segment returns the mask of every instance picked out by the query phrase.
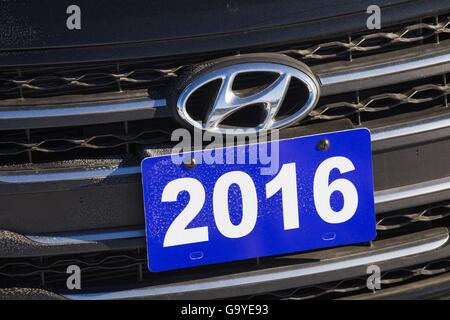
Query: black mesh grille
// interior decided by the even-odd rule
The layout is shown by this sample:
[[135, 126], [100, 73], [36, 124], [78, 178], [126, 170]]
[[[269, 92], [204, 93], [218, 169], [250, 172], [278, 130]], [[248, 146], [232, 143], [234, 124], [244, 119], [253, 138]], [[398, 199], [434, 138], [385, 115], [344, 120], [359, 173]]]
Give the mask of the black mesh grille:
[[174, 122], [169, 119], [125, 122], [97, 125], [57, 128], [3, 131], [0, 137], [0, 164], [53, 161], [77, 159], [93, 159], [101, 157], [131, 157], [138, 154], [141, 146], [161, 143], [169, 140], [171, 131], [177, 127]]
[[[172, 130], [180, 126], [172, 119], [150, 119], [146, 120], [86, 126], [56, 128], [3, 131], [0, 136], [0, 164], [53, 161], [62, 160], [94, 158], [107, 156], [126, 157], [135, 156], [140, 147], [157, 143], [169, 142]], [[355, 126], [362, 125], [368, 125], [373, 120], [378, 120], [398, 114], [411, 113], [431, 109], [439, 109], [445, 112], [448, 107], [448, 96], [450, 92], [449, 75], [444, 75], [389, 86], [321, 98], [316, 108], [311, 112], [309, 117], [297, 125], [305, 125], [345, 118], [350, 119]]]
[[[92, 253], [62, 256], [8, 259], [0, 259], [0, 287], [31, 287], [63, 292], [66, 290], [67, 266], [76, 265], [81, 268], [83, 282], [82, 289], [86, 292], [98, 290], [115, 290], [120, 287], [130, 288], [148, 285], [155, 285], [180, 280], [193, 280], [203, 276], [246, 271], [277, 264], [276, 258], [265, 258], [258, 260], [254, 259], [241, 262], [228, 263], [225, 267], [218, 269], [214, 266], [209, 266], [185, 270], [154, 274], [147, 271], [147, 261], [145, 248], [125, 251], [113, 251], [105, 253]], [[416, 208], [393, 213], [387, 213], [377, 217], [377, 239], [384, 239], [416, 232], [436, 227], [449, 225], [450, 204], [446, 202], [429, 206]], [[329, 293], [330, 288], [326, 287], [326, 292], [321, 292], [320, 295]], [[343, 287], [340, 282], [339, 287]]]
[[[177, 76], [186, 66], [238, 52], [221, 52], [198, 56], [109, 63], [13, 68], [0, 70], [0, 108], [36, 104], [68, 103], [81, 100], [118, 99], [135, 95], [158, 99], [166, 97], [165, 89], [169, 81]], [[19, 163], [34, 163], [52, 161], [106, 157], [133, 157], [141, 146], [168, 141], [168, 135], [177, 125], [170, 119], [160, 119], [113, 123], [98, 125], [26, 130], [0, 131], [0, 165]], [[350, 119], [354, 125], [366, 125], [368, 121], [375, 120], [401, 113], [411, 112], [438, 107], [448, 107], [449, 75], [444, 74], [435, 77], [383, 87], [320, 98], [317, 108], [300, 125], [345, 118]], [[449, 38], [449, 17], [445, 15], [378, 30], [346, 36], [342, 39], [333, 39], [312, 43], [288, 44], [271, 48], [255, 48], [240, 50], [240, 53], [261, 52], [282, 52], [305, 62], [310, 65], [337, 60], [351, 60], [357, 57], [406, 48], [417, 48], [424, 43], [439, 43]]]
[[439, 76], [382, 87], [366, 90], [351, 92], [344, 94], [321, 98], [316, 108], [310, 113], [309, 117], [305, 122], [318, 120], [325, 121], [347, 118], [352, 119], [355, 124], [361, 124], [367, 121], [378, 119], [397, 114], [418, 111], [439, 106], [446, 108], [448, 107], [448, 96], [450, 93], [450, 87], [448, 83], [449, 75], [445, 74]]
[[296, 48], [291, 48], [282, 52], [307, 62], [312, 61], [326, 61], [343, 59], [348, 60], [355, 58], [406, 48], [409, 48], [426, 43], [437, 43], [450, 37], [450, 16], [441, 16], [439, 17], [433, 17], [405, 25], [395, 26], [383, 29], [378, 32], [368, 32], [361, 34], [350, 34], [340, 39], [333, 39], [332, 41], [313, 44]]
[[[100, 63], [90, 64], [36, 67], [10, 68], [0, 71], [0, 100], [43, 98], [54, 96], [88, 94], [103, 92], [123, 92], [129, 90], [148, 88], [152, 91], [158, 91], [169, 80], [177, 76], [184, 67], [202, 61], [213, 59], [218, 57], [236, 54], [237, 50], [232, 52], [214, 53], [184, 58], [174, 58], [168, 59], [131, 62]], [[342, 38], [323, 40], [311, 43], [293, 43], [275, 47], [240, 49], [238, 53], [265, 52], [280, 52], [306, 62], [310, 65], [337, 60], [350, 61], [354, 58], [405, 48], [414, 48], [425, 43], [437, 43], [450, 38], [450, 17], [445, 15], [437, 17], [432, 17], [415, 22], [394, 26], [381, 30], [375, 30], [346, 35]]]
[[93, 65], [27, 68], [9, 70], [0, 72], [0, 100], [18, 99], [45, 98], [55, 96], [78, 94], [90, 94], [102, 92], [120, 92], [126, 90], [135, 90], [149, 87], [149, 84], [155, 85], [162, 84], [168, 79], [176, 77], [176, 73], [182, 66], [171, 67], [162, 65], [156, 66], [149, 62], [144, 61], [133, 63], [97, 64]]

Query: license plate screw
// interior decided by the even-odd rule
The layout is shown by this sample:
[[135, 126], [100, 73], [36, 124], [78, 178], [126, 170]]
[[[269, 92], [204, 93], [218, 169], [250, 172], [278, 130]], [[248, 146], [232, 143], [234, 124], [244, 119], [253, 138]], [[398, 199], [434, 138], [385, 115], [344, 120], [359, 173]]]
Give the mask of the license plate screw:
[[318, 142], [317, 147], [320, 151], [325, 151], [329, 149], [330, 145], [330, 141], [327, 139], [322, 139]]
[[196, 167], [196, 159], [194, 158], [185, 158], [183, 162], [184, 166], [188, 169], [192, 169]]

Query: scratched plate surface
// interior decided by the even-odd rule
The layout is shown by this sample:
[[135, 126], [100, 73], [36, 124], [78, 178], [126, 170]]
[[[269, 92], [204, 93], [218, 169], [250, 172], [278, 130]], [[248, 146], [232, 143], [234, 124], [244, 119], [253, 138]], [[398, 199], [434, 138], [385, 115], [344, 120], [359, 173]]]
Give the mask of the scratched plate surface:
[[[184, 155], [199, 159], [195, 168], [190, 169], [181, 164], [175, 164], [170, 155], [143, 159], [142, 174], [149, 270], [155, 272], [282, 254], [369, 241], [376, 237], [370, 133], [367, 129], [351, 130], [283, 140], [278, 141], [278, 169], [269, 175], [261, 173], [261, 168], [268, 168], [267, 160], [241, 164], [211, 164], [201, 163], [205, 150]], [[269, 197], [266, 185], [279, 174], [284, 165], [296, 168], [284, 177], [290, 181], [280, 185], [292, 186], [292, 178], [296, 183], [296, 191], [291, 187], [280, 190]], [[220, 179], [231, 172], [239, 172], [240, 177], [245, 176], [247, 180], [243, 181], [244, 192], [237, 183], [230, 184], [226, 192], [213, 193]], [[254, 144], [217, 150], [225, 157], [231, 151], [235, 157], [248, 155], [261, 145]], [[297, 199], [297, 208], [292, 207], [292, 199], [283, 206], [283, 192], [295, 192]], [[342, 168], [333, 168], [333, 163], [337, 163], [343, 159], [354, 166], [353, 170]], [[317, 146], [320, 139], [329, 139], [329, 148], [323, 152]], [[265, 146], [274, 152], [273, 145], [269, 142]], [[224, 210], [224, 200], [228, 202], [228, 210]], [[243, 202], [249, 209], [243, 214]], [[252, 189], [256, 193], [257, 203], [252, 195]], [[185, 182], [196, 182], [183, 184], [179, 179]]]

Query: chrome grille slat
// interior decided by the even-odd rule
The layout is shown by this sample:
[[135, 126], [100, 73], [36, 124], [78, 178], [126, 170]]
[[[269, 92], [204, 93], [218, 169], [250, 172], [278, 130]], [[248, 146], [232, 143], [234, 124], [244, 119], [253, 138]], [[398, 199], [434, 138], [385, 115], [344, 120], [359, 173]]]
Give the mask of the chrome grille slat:
[[314, 263], [314, 262], [275, 268], [266, 272], [258, 272], [264, 270], [258, 270], [234, 274], [233, 277], [212, 277], [191, 282], [189, 281], [182, 281], [165, 285], [157, 285], [153, 286], [120, 291], [107, 291], [95, 293], [65, 294], [66, 298], [77, 299], [107, 299], [130, 298], [146, 297], [153, 298], [163, 297], [172, 295], [193, 294], [198, 291], [203, 291], [227, 288], [240, 287], [251, 285], [265, 284], [282, 280], [295, 279], [299, 277], [307, 277], [345, 269], [367, 264], [405, 257], [417, 254], [424, 254], [439, 248], [448, 241], [448, 235], [443, 238], [432, 240], [426, 240], [421, 244], [416, 242], [389, 250], [389, 246], [377, 249], [380, 250], [371, 254], [365, 253], [360, 255], [356, 254]]
[[166, 103], [165, 99], [154, 100], [150, 99], [133, 99], [133, 100], [92, 103], [87, 103], [76, 105], [48, 106], [27, 106], [0, 108], [0, 130], [7, 130], [30, 129], [54, 127], [63, 127], [67, 126], [109, 123], [113, 121], [132, 121], [145, 119], [166, 118], [170, 116], [170, 110], [166, 107]]
[[[358, 102], [341, 101], [323, 105], [315, 108], [310, 114], [309, 120], [330, 120], [339, 119], [351, 116], [357, 113], [369, 112], [370, 113], [380, 112], [390, 110], [404, 104], [416, 104], [416, 105], [438, 100], [447, 96], [450, 92], [450, 87], [448, 84], [442, 85], [430, 83], [425, 85], [414, 87], [403, 92], [395, 93], [388, 92], [370, 96]], [[387, 101], [380, 107], [370, 107], [378, 101]], [[328, 115], [327, 112], [339, 110], [340, 108], [342, 110], [339, 115]], [[422, 93], [429, 93], [429, 97], [414, 98]]]
[[[271, 297], [283, 300], [304, 300], [322, 298], [325, 296], [335, 294], [349, 294], [361, 291], [369, 292], [367, 288], [367, 277], [357, 277], [359, 278], [348, 279], [332, 283], [301, 288], [296, 288], [291, 290], [287, 290], [283, 292], [272, 292], [261, 295], [254, 295], [245, 298], [249, 300], [256, 299], [260, 299], [264, 297]], [[382, 273], [380, 283], [383, 287], [401, 284], [419, 277], [429, 277], [439, 275], [450, 271], [450, 259], [440, 259], [442, 260], [435, 261], [419, 266], [394, 270]], [[441, 268], [440, 264], [445, 264], [445, 266]]]
[[[87, 253], [74, 256], [60, 256], [40, 258], [3, 259], [0, 264], [0, 282], [12, 284], [29, 283], [38, 283], [42, 277], [45, 281], [43, 286], [65, 291], [66, 267], [74, 264], [82, 267], [84, 288], [95, 288], [102, 283], [110, 286], [112, 280], [138, 286], [149, 282], [154, 284], [146, 288], [112, 292], [103, 292], [99, 295], [87, 293], [68, 294], [67, 297], [79, 299], [114, 298], [120, 298], [158, 295], [171, 292], [175, 293], [192, 290], [196, 291], [197, 286], [190, 286], [189, 282], [183, 282], [165, 285], [158, 284], [157, 277], [145, 270], [142, 276], [138, 276], [139, 270], [146, 267], [147, 259], [145, 250], [129, 250], [129, 251], [102, 253]], [[217, 280], [222, 285], [233, 286], [248, 282], [253, 283], [261, 282], [265, 276], [271, 279], [302, 276], [357, 266], [388, 259], [394, 259], [429, 252], [440, 247], [448, 241], [448, 232], [445, 228], [424, 231], [422, 238], [420, 231], [413, 240], [408, 236], [401, 236], [386, 240], [377, 240], [379, 244], [372, 253], [357, 248], [353, 254], [343, 249], [344, 255], [319, 264], [313, 264], [306, 262], [297, 266], [292, 265], [293, 269], [290, 271], [284, 267], [274, 269], [273, 274], [259, 275], [257, 269], [247, 274], [238, 274], [236, 281], [227, 282], [218, 278], [205, 279], [205, 287], [215, 288]], [[406, 268], [409, 277], [420, 275], [434, 275], [448, 270], [440, 265], [427, 263], [425, 267], [417, 268]], [[344, 280], [332, 286], [320, 284], [312, 286], [316, 290], [321, 290], [320, 294], [335, 292], [347, 293], [351, 288], [357, 288], [353, 285], [349, 287]], [[406, 275], [399, 276], [399, 272], [403, 272], [404, 267], [393, 272], [390, 277], [384, 277], [384, 284], [391, 284], [406, 280]], [[313, 288], [309, 286], [301, 288], [302, 292]], [[313, 298], [319, 296], [315, 294], [307, 296]], [[294, 289], [298, 295], [299, 289]], [[386, 243], [386, 247], [381, 243]]]

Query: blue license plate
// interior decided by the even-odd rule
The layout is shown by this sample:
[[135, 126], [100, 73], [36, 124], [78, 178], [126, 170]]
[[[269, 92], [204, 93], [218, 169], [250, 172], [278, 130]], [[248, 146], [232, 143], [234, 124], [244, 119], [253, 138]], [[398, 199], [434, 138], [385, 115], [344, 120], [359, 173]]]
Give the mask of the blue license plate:
[[[291, 253], [307, 250], [372, 241], [376, 236], [370, 131], [365, 129], [352, 130], [276, 141], [277, 147], [271, 142], [219, 149], [214, 151], [224, 155], [241, 161], [228, 161], [224, 164], [201, 161], [206, 151], [193, 152], [182, 156], [198, 159], [195, 167], [183, 165], [173, 160], [170, 155], [147, 158], [142, 161], [142, 174], [149, 270], [155, 272], [267, 256]], [[256, 150], [262, 146], [279, 155], [277, 160], [271, 160], [272, 172], [267, 168], [268, 164]], [[244, 156], [248, 156], [247, 161], [241, 162]], [[253, 154], [253, 162], [249, 160]]]

